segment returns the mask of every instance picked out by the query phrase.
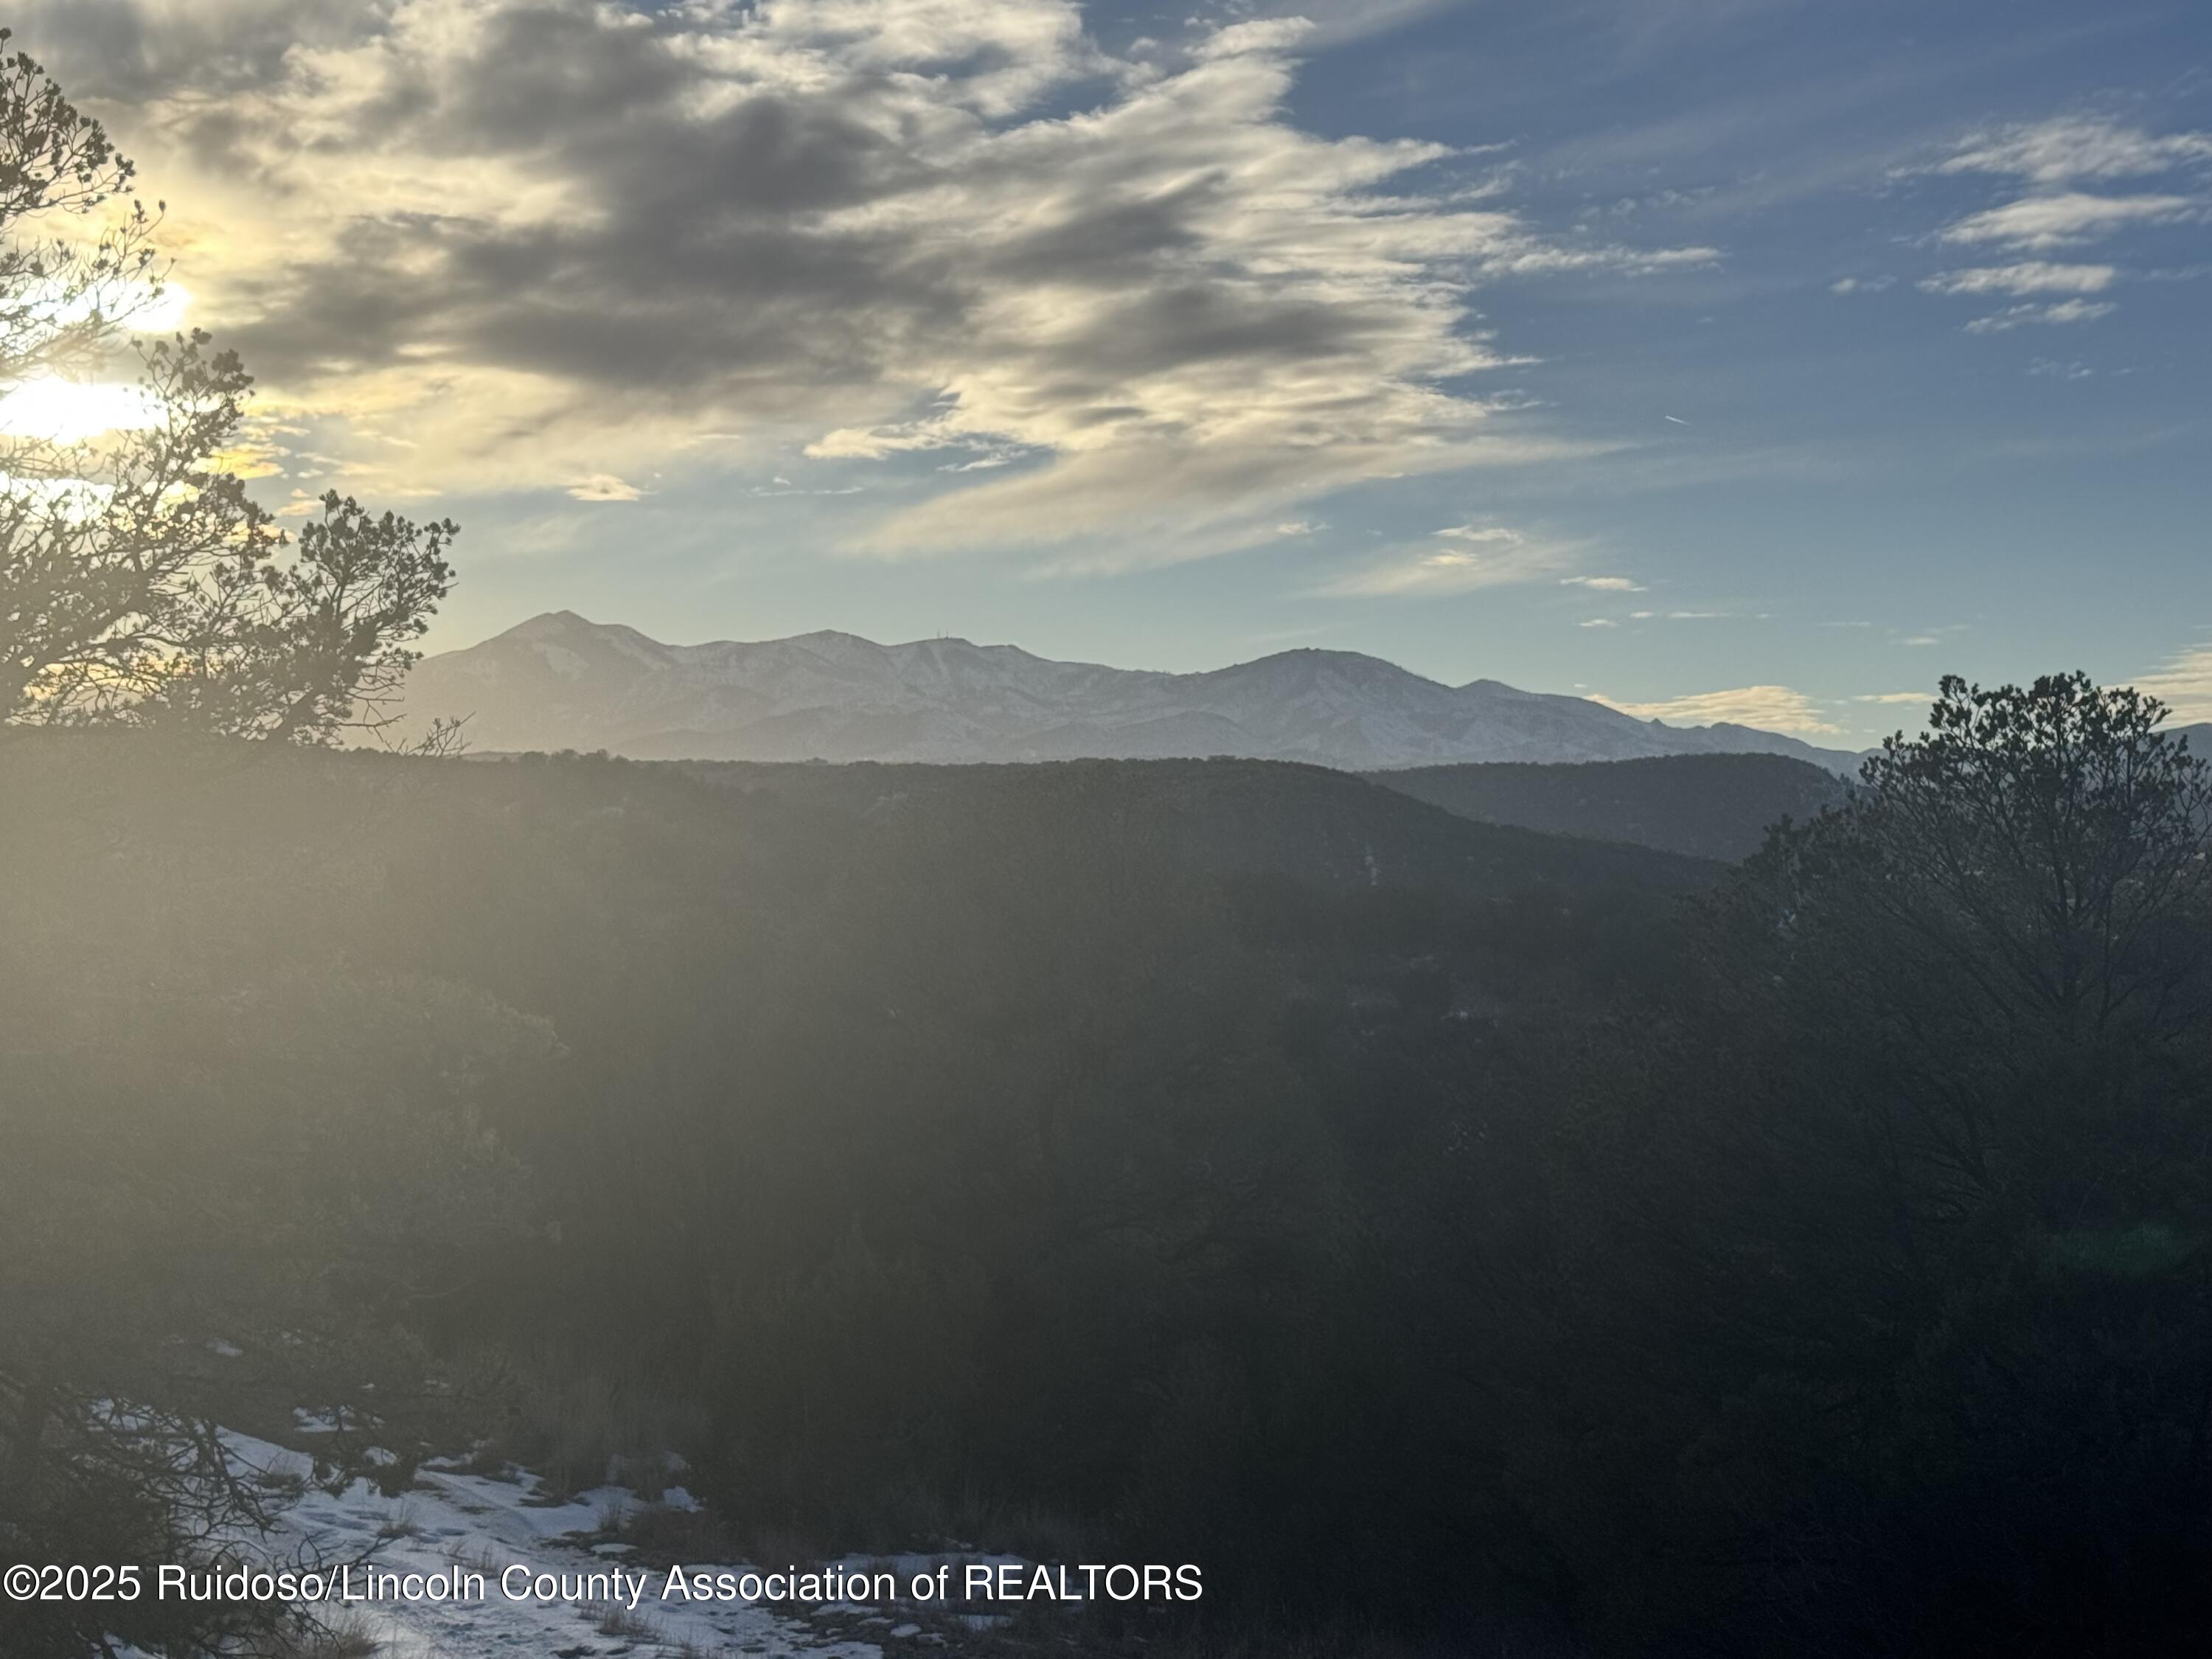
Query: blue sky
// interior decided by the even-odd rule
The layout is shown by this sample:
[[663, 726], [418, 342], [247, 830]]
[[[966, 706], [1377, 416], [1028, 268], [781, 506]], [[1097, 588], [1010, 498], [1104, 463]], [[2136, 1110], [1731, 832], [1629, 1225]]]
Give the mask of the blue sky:
[[192, 317], [245, 350], [265, 390], [256, 485], [274, 505], [337, 487], [463, 522], [462, 580], [429, 642], [456, 646], [563, 606], [680, 641], [839, 629], [890, 641], [943, 632], [1130, 666], [1198, 669], [1302, 644], [1370, 651], [1437, 678], [1582, 691], [1674, 718], [1726, 717], [1862, 743], [1900, 723], [1943, 672], [1995, 681], [2066, 666], [2154, 685], [2197, 718], [2212, 716], [2207, 370], [2212, 364], [2212, 21], [2203, 6], [1710, 0], [1083, 8], [1054, 0], [689, 0], [651, 8], [562, 0], [30, 0], [17, 33], [124, 140], [162, 196]]

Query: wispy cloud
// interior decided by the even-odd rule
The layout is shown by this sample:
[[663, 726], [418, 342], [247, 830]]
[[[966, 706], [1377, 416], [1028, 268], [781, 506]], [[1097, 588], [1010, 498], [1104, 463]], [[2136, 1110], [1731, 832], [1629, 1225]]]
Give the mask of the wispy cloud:
[[2079, 114], [2000, 127], [1972, 135], [1935, 170], [1946, 173], [1979, 173], [2021, 177], [2041, 186], [2062, 186], [2078, 180], [2099, 180], [2154, 174], [2191, 164], [2212, 164], [2212, 133], [2185, 132], [2160, 136], [2096, 115]]
[[1967, 623], [1954, 623], [1923, 628], [1909, 633], [1892, 634], [1889, 642], [1894, 645], [1918, 648], [1931, 647], [1942, 645], [1968, 631]]
[[1840, 735], [1844, 729], [1828, 718], [1819, 702], [1788, 686], [1766, 684], [1741, 687], [1649, 702], [1628, 702], [1599, 696], [1596, 700], [1641, 719], [1656, 719], [1676, 725], [1741, 724], [1765, 729], [1812, 735]]
[[1615, 575], [1577, 575], [1559, 578], [1561, 586], [1577, 586], [1595, 591], [1610, 592], [1639, 592], [1646, 591], [1645, 586], [1630, 578]]
[[2112, 302], [2074, 300], [2050, 304], [2022, 304], [1972, 320], [1965, 325], [1967, 331], [1976, 333], [2003, 332], [2025, 325], [2061, 325], [2094, 321], [2118, 309]]
[[1468, 525], [1439, 530], [1424, 542], [1398, 548], [1346, 575], [1311, 591], [1317, 597], [1379, 598], [1457, 593], [1546, 580], [1571, 561], [1577, 550], [1571, 544], [1538, 538], [1505, 526]]
[[[2045, 252], [2105, 240], [2126, 230], [2203, 220], [2207, 198], [2166, 190], [2115, 195], [2079, 187], [2124, 179], [2189, 173], [2212, 164], [2212, 135], [2191, 131], [2159, 135], [2100, 116], [2072, 115], [1974, 133], [1925, 172], [1944, 174], [1987, 174], [2016, 179], [2027, 193], [1958, 218], [1936, 233], [1940, 242], [2020, 253]], [[2010, 263], [1938, 271], [1917, 284], [1932, 295], [1974, 296], [2064, 294], [2078, 297], [2057, 303], [2016, 305], [1966, 323], [1969, 332], [1996, 335], [2025, 325], [2089, 322], [2112, 313], [2114, 302], [2079, 298], [2108, 292], [2124, 274], [2116, 264], [2022, 259]]]
[[[2209, 202], [2195, 173], [2212, 167], [2212, 134], [2191, 131], [2158, 134], [2102, 116], [2075, 114], [1970, 134], [1938, 161], [1902, 173], [1944, 175], [1985, 174], [2014, 179], [2025, 191], [2012, 199], [1959, 216], [1935, 233], [1937, 242], [2017, 255], [2041, 253], [2107, 240], [2131, 230], [2204, 220]], [[2094, 321], [2118, 308], [2106, 295], [2128, 275], [2118, 263], [2016, 258], [2009, 262], [1939, 270], [1916, 283], [1923, 292], [1946, 296], [2073, 295], [2054, 302], [2016, 304], [1966, 323], [1969, 332], [1991, 336], [2029, 325], [2059, 325]], [[2085, 187], [2156, 177], [2164, 188], [2120, 194]]]
[[569, 485], [567, 493], [576, 501], [595, 502], [631, 502], [641, 499], [643, 492], [621, 477], [611, 474], [595, 474]]
[[173, 219], [203, 319], [256, 367], [273, 408], [344, 443], [366, 422], [410, 434], [419, 447], [381, 460], [409, 488], [557, 490], [670, 466], [767, 469], [800, 451], [844, 470], [946, 453], [848, 544], [884, 557], [973, 546], [1048, 546], [1066, 565], [1103, 568], [1250, 545], [1318, 495], [1374, 480], [1586, 453], [1469, 389], [1470, 379], [1516, 361], [1471, 322], [1472, 297], [1486, 284], [1663, 270], [1712, 261], [1715, 250], [1553, 239], [1504, 201], [1468, 193], [1432, 170], [1456, 159], [1442, 143], [1305, 131], [1288, 110], [1307, 28], [1289, 18], [1247, 21], [1172, 48], [1115, 57], [1088, 34], [1073, 0], [795, 0], [650, 5], [640, 0], [276, 0], [193, 8], [159, 0], [25, 0], [48, 54], [74, 59], [80, 84], [134, 101], [118, 125], [180, 210]]
[[2131, 224], [2170, 222], [2195, 216], [2201, 205], [2192, 198], [2159, 194], [2110, 198], [2069, 191], [2057, 195], [2028, 197], [1961, 218], [1940, 232], [1942, 240], [1955, 243], [1992, 243], [2024, 250], [2049, 250], [2094, 240], [2118, 228]]
[[2134, 688], [2166, 702], [2177, 720], [2185, 723], [2212, 720], [2212, 643], [2191, 647], [2168, 659], [2159, 669], [2135, 678]]
[[2024, 295], [2045, 293], [2085, 294], [2100, 292], [2111, 286], [2118, 271], [2111, 264], [2069, 264], [2030, 261], [2004, 266], [1965, 269], [1940, 272], [1917, 283], [1922, 291], [1946, 295]]

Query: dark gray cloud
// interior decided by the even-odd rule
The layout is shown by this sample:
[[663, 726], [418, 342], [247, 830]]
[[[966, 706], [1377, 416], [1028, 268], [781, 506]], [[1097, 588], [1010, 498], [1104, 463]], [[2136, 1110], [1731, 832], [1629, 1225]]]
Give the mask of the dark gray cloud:
[[17, 43], [64, 78], [77, 99], [136, 105], [177, 94], [201, 97], [266, 87], [281, 71], [287, 53], [301, 46], [322, 47], [368, 38], [385, 27], [398, 0], [14, 0], [7, 21], [17, 32]]
[[687, 428], [779, 430], [830, 459], [950, 447], [1041, 452], [1048, 465], [957, 489], [954, 506], [885, 530], [885, 540], [1057, 539], [1108, 518], [1116, 483], [1143, 479], [1152, 498], [1183, 494], [1191, 524], [1259, 514], [1334, 482], [1449, 465], [1490, 411], [1439, 386], [1492, 361], [1460, 325], [1466, 289], [1484, 272], [1637, 263], [1642, 255], [1552, 248], [1509, 212], [1404, 192], [1408, 171], [1443, 155], [1435, 147], [1310, 137], [1283, 117], [1297, 26], [1254, 22], [1219, 32], [1170, 70], [1103, 58], [1063, 0], [702, 0], [649, 12], [594, 0], [402, 0], [345, 8], [301, 0], [213, 0], [191, 15], [164, 0], [89, 0], [85, 10], [40, 9], [70, 50], [118, 52], [106, 85], [134, 95], [125, 135], [194, 183], [184, 278], [287, 407], [346, 419], [389, 444], [374, 465], [435, 487], [443, 469], [552, 484], [671, 457]]

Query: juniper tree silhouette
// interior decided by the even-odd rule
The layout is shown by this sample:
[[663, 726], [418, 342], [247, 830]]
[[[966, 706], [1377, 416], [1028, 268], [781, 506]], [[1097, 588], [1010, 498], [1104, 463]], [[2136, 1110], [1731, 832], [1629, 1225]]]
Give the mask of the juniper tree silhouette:
[[[321, 516], [292, 538], [251, 495], [238, 458], [251, 450], [250, 375], [201, 330], [146, 340], [131, 326], [161, 301], [167, 273], [154, 243], [160, 215], [128, 194], [136, 173], [97, 122], [80, 112], [32, 58], [17, 52], [0, 70], [0, 721], [18, 724], [129, 724], [233, 736], [314, 741], [391, 726], [390, 699], [416, 654], [409, 648], [451, 585], [451, 521], [417, 524], [331, 492], [320, 501]], [[90, 378], [112, 392], [96, 416], [60, 421], [41, 403]], [[437, 729], [431, 746], [450, 744], [451, 728]]]

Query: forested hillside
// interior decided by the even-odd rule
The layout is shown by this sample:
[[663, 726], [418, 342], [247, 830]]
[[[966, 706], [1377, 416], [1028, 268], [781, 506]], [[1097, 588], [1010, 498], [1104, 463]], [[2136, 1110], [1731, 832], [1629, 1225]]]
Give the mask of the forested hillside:
[[[276, 1433], [295, 1407], [366, 1428], [325, 1444], [402, 1491], [418, 1457], [472, 1444], [589, 1486], [615, 1454], [675, 1451], [738, 1537], [793, 1555], [975, 1541], [1047, 1559], [1202, 1562], [1201, 1629], [1077, 1620], [1054, 1639], [1102, 1654], [1147, 1639], [1298, 1641], [1352, 1628], [1380, 1652], [1546, 1621], [1568, 1651], [1741, 1653], [2052, 1654], [2154, 1650], [2205, 1615], [2202, 1135], [2212, 1038], [2203, 851], [2212, 791], [2128, 697], [2057, 680], [1939, 704], [1935, 737], [1894, 750], [1844, 810], [1773, 838], [1743, 869], [1472, 823], [1344, 774], [1248, 763], [960, 769], [683, 767], [562, 756], [466, 763], [117, 733], [10, 732], [0, 744], [0, 1048], [9, 1061], [0, 1200], [0, 1369], [18, 1425], [0, 1516], [9, 1550], [192, 1548], [182, 1490], [143, 1477], [149, 1420], [182, 1448], [210, 1419]], [[212, 1612], [143, 1606], [105, 1628], [181, 1653], [225, 1627]], [[29, 1607], [9, 1652], [76, 1651]], [[158, 1413], [119, 1436], [101, 1401]]]
[[1540, 881], [1589, 890], [1613, 884], [1681, 891], [1708, 884], [1719, 872], [1698, 860], [1474, 822], [1389, 787], [1395, 774], [1364, 780], [1322, 766], [1217, 758], [1133, 762], [1084, 760], [1025, 765], [957, 766], [738, 763], [689, 764], [684, 769], [716, 787], [763, 801], [782, 801], [959, 859], [985, 859], [994, 846], [1058, 846], [1081, 858], [1146, 859], [1218, 875], [1282, 875], [1330, 884], [1417, 887], [1500, 898]]
[[[1680, 892], [1709, 878], [1695, 862], [1474, 826], [1338, 772], [1261, 763], [1099, 764], [1032, 769], [684, 769], [574, 757], [466, 763], [98, 733], [15, 732], [0, 744], [9, 1144], [0, 1218], [0, 1373], [47, 1380], [48, 1399], [155, 1398], [190, 1418], [410, 1398], [490, 1340], [560, 1374], [647, 1376], [735, 1523], [799, 1531], [826, 1549], [1015, 1534], [1041, 1514], [1073, 1536], [1211, 1552], [1226, 1571], [1250, 1502], [1214, 1463], [1316, 1384], [1267, 1357], [1324, 1302], [1346, 1295], [1364, 1207], [1354, 1164], [1400, 1133], [1337, 1069], [1376, 1032], [1570, 1005], [1654, 967]], [[500, 1407], [498, 1393], [425, 1411], [404, 1458], [446, 1449]], [[145, 1492], [94, 1503], [90, 1535], [144, 1524]], [[86, 1497], [63, 1491], [24, 1532], [56, 1528]], [[1274, 1571], [1255, 1555], [1231, 1574], [1264, 1601]], [[556, 1435], [528, 1450], [597, 1480]]]
[[1770, 828], [1785, 819], [1802, 822], [1844, 799], [1849, 785], [1829, 769], [1787, 757], [1746, 754], [1668, 757], [1559, 765], [1505, 763], [1401, 769], [1370, 775], [1373, 781], [1470, 819], [1610, 842], [1632, 842], [1699, 858], [1734, 861], [1755, 852]]

